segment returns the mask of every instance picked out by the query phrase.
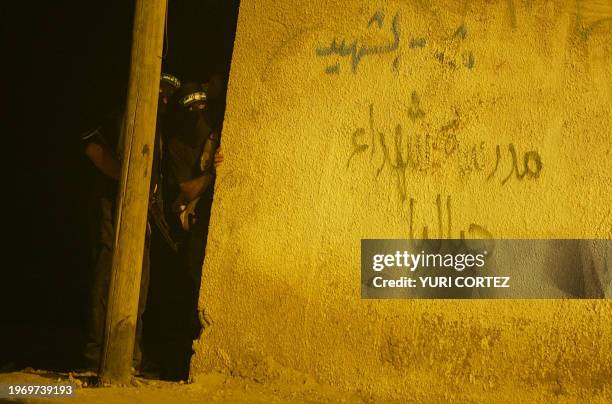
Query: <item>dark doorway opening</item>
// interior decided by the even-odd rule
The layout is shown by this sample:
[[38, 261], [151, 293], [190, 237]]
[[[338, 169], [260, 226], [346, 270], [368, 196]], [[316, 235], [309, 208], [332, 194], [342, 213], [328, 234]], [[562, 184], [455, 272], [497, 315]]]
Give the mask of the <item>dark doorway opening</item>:
[[[14, 123], [10, 145], [5, 146], [16, 159], [7, 175], [13, 180], [7, 188], [15, 207], [6, 213], [5, 230], [15, 244], [7, 247], [9, 252], [1, 286], [0, 372], [13, 371], [27, 367], [63, 371], [74, 370], [79, 367], [88, 319], [88, 304], [92, 273], [87, 223], [87, 195], [93, 168], [83, 155], [78, 139], [82, 130], [99, 121], [126, 96], [129, 67], [133, 2], [120, 0], [81, 2], [74, 0], [62, 0], [52, 3], [3, 5], [3, 39], [8, 45], [5, 61], [11, 72], [5, 110]], [[238, 13], [239, 0], [169, 0], [165, 49], [162, 71], [174, 74], [184, 82], [207, 82], [212, 78], [219, 83], [221, 92], [211, 107], [213, 116], [221, 124], [225, 107], [225, 97]], [[189, 280], [164, 242], [154, 232], [151, 251], [151, 280], [148, 303], [144, 318], [144, 351], [158, 364], [163, 378], [186, 379], [194, 330], [189, 326], [197, 291], [189, 287]], [[8, 212], [22, 212], [19, 216]]]

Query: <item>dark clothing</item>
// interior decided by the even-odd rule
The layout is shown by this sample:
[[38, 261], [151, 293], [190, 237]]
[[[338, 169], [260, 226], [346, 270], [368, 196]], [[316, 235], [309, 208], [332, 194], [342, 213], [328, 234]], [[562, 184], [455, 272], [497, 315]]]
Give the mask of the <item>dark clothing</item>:
[[[208, 123], [206, 114], [201, 111], [184, 113], [181, 124], [171, 138], [167, 142], [166, 157], [165, 161], [168, 175], [168, 201], [176, 201], [180, 193], [179, 184], [200, 177], [204, 174], [213, 174], [214, 170], [213, 160], [219, 141], [217, 132], [213, 131]], [[177, 203], [172, 204], [173, 208], [168, 216], [173, 218], [175, 230], [182, 242], [179, 254], [187, 270], [192, 282], [190, 297], [191, 327], [193, 331], [192, 339], [197, 339], [203, 325], [199, 322], [198, 309], [198, 298], [207, 239], [210, 215], [213, 197], [214, 181], [212, 181], [200, 196], [195, 207], [195, 221], [191, 223], [188, 231], [183, 230], [177, 209]]]
[[212, 206], [214, 184], [211, 183], [209, 187], [201, 197], [196, 209], [198, 218], [188, 233], [183, 252], [190, 274], [198, 291], [200, 286], [201, 274], [205, 252], [210, 218], [210, 214]]
[[[80, 139], [83, 150], [89, 143], [95, 143], [105, 146], [114, 153], [115, 158], [119, 161], [121, 161], [123, 146], [122, 128], [123, 122], [123, 116], [119, 111], [114, 111], [103, 119], [100, 125], [84, 133]], [[117, 180], [110, 178], [96, 170], [93, 180], [93, 193], [94, 198], [108, 198], [112, 200], [116, 197], [117, 189]]]
[[[212, 130], [203, 112], [197, 111], [186, 116], [182, 129], [167, 141], [168, 184], [171, 191], [170, 200], [175, 200], [180, 193], [179, 184], [199, 177], [206, 173], [213, 173], [213, 158], [219, 143], [217, 132]], [[212, 192], [214, 188], [214, 181], [208, 187], [202, 194], [196, 206], [196, 221], [188, 232], [178, 230], [182, 235], [184, 242], [182, 254], [198, 289], [204, 255], [210, 211], [212, 204]], [[176, 208], [173, 214], [177, 216]]]
[[[100, 125], [84, 133], [81, 138], [83, 150], [90, 143], [96, 143], [105, 146], [114, 153], [116, 160], [120, 162], [123, 156], [124, 143], [123, 128], [123, 113], [118, 111], [114, 111], [104, 119]], [[160, 131], [156, 130], [151, 176], [151, 198], [158, 189], [161, 183], [161, 159], [162, 141]], [[95, 180], [97, 188], [101, 191], [100, 194], [107, 197], [115, 198], [117, 191], [117, 181], [99, 172]]]
[[[112, 262], [114, 239], [114, 223], [115, 199], [109, 199], [105, 197], [99, 197], [91, 207], [91, 221], [98, 224], [94, 227], [92, 257], [95, 264], [93, 277], [87, 338], [88, 342], [84, 353], [87, 360], [97, 366], [101, 355], [104, 341], [105, 323], [107, 306], [112, 268]], [[145, 311], [150, 274], [149, 252], [150, 236], [149, 228], [147, 228], [147, 235], [145, 240], [137, 321], [133, 358], [133, 368], [138, 368], [142, 359], [141, 345], [142, 335], [142, 316]]]
[[[88, 329], [88, 340], [84, 355], [93, 365], [98, 364], [102, 350], [105, 327], [105, 322], [110, 282], [112, 271], [112, 260], [115, 237], [115, 209], [118, 187], [118, 182], [97, 171], [93, 194], [91, 200], [90, 225], [93, 232], [92, 237], [92, 257], [94, 264], [94, 269], [90, 307], [90, 323]], [[116, 160], [120, 162], [122, 157], [123, 143], [123, 115], [118, 112], [114, 112], [105, 119], [101, 125], [85, 133], [81, 138], [84, 148], [90, 143], [96, 143], [105, 146], [114, 153]], [[145, 309], [149, 284], [149, 266], [150, 223], [147, 223], [147, 231], [144, 248], [142, 273], [133, 361], [134, 367], [138, 368], [141, 362], [142, 316]], [[161, 204], [161, 169], [161, 134], [156, 130], [151, 181], [150, 198], [158, 199]]]
[[179, 183], [198, 177], [206, 170], [211, 170], [207, 165], [208, 161], [202, 162], [204, 146], [213, 131], [202, 112], [193, 112], [186, 119], [192, 124], [182, 129], [168, 140], [168, 161], [171, 179]]

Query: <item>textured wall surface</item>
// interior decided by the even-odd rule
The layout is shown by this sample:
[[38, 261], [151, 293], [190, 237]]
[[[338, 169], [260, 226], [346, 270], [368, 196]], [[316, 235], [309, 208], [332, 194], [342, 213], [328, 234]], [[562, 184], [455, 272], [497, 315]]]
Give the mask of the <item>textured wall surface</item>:
[[[213, 370], [263, 378], [279, 378], [280, 368], [308, 375], [322, 383], [387, 398], [445, 396], [458, 392], [484, 393], [530, 389], [558, 394], [608, 394], [612, 386], [612, 302], [603, 300], [500, 301], [360, 300], [360, 238], [459, 238], [611, 238], [612, 8], [611, 1], [382, 1], [242, 0], [232, 65], [222, 144], [226, 159], [218, 175], [200, 301], [205, 330], [195, 346], [192, 375]], [[556, 265], [553, 260], [539, 259], [524, 276], [543, 276]], [[559, 297], [572, 295], [560, 286]]]

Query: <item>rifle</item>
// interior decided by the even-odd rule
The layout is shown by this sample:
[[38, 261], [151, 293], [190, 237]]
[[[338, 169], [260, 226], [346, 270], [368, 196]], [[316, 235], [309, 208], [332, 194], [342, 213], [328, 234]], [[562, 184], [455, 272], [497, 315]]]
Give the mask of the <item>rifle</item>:
[[174, 252], [178, 252], [178, 244], [173, 238], [170, 232], [170, 227], [165, 218], [164, 213], [162, 202], [158, 196], [159, 192], [154, 192], [151, 198], [149, 205], [149, 213], [158, 230], [159, 230], [166, 242]]

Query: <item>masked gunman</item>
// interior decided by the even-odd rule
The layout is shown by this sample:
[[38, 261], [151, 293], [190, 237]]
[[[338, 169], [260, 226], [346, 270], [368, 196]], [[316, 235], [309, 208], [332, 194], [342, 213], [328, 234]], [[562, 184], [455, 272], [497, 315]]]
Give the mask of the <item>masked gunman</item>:
[[219, 133], [213, 129], [208, 111], [208, 100], [206, 88], [202, 85], [195, 83], [186, 83], [177, 93], [177, 109], [173, 117], [173, 131], [167, 142], [168, 183], [172, 190], [172, 205], [171, 210], [175, 225], [182, 241], [181, 255], [185, 261], [195, 287], [199, 288], [201, 272], [206, 244], [210, 212], [214, 187], [215, 169], [223, 159], [219, 146]]
[[[98, 172], [90, 217], [91, 221], [94, 270], [86, 347], [84, 354], [87, 367], [94, 369], [98, 367], [102, 349], [112, 264], [113, 248], [115, 237], [115, 208], [119, 181], [121, 174], [121, 160], [123, 145], [123, 113], [118, 111], [108, 116], [100, 125], [84, 133], [81, 138], [85, 154], [93, 164]], [[172, 75], [163, 74], [160, 83], [160, 90], [156, 132], [152, 167], [149, 210], [149, 218], [145, 243], [134, 351], [133, 356], [133, 366], [136, 371], [140, 370], [142, 359], [141, 343], [142, 337], [142, 315], [145, 309], [149, 282], [149, 249], [151, 237], [152, 222], [174, 249], [176, 245], [169, 236], [168, 227], [163, 217], [162, 178], [162, 134], [160, 129], [165, 118], [169, 102], [173, 94], [180, 86], [180, 81]]]

